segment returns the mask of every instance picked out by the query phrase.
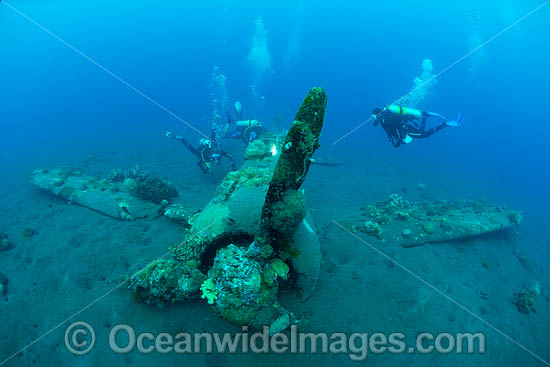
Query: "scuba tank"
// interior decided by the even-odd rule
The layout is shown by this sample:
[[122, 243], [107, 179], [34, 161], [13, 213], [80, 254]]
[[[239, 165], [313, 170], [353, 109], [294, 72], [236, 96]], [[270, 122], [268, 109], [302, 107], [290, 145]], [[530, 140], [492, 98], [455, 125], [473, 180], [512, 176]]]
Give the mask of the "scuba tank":
[[249, 120], [248, 120], [237, 121], [236, 124], [238, 127], [244, 127], [259, 126], [261, 125], [260, 121], [251, 119]]
[[385, 108], [385, 109], [394, 114], [402, 116], [411, 117], [412, 117], [416, 119], [421, 119], [422, 117], [422, 111], [416, 109], [403, 107], [401, 106], [395, 105], [391, 105]]
[[253, 140], [260, 136], [265, 130], [260, 121], [251, 119], [249, 120], [239, 121], [238, 120], [236, 124], [238, 128], [242, 129], [242, 133], [241, 136], [244, 142], [248, 144]]

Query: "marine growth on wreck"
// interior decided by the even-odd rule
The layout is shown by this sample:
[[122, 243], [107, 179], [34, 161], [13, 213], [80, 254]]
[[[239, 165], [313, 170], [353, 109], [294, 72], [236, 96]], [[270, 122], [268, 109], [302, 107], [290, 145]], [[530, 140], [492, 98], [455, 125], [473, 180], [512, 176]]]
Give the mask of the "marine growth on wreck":
[[286, 281], [292, 268], [301, 279], [294, 286], [303, 286], [302, 290], [307, 297], [314, 289], [320, 266], [320, 249], [311, 218], [306, 219], [307, 210], [303, 193], [298, 190], [306, 177], [312, 155], [318, 147], [326, 106], [326, 93], [320, 88], [313, 88], [306, 97], [285, 139], [266, 135], [248, 146], [245, 156], [247, 160], [240, 170], [227, 174], [217, 189], [214, 197], [203, 210], [191, 219], [191, 227], [182, 243], [171, 248], [172, 258], [156, 260], [131, 278], [129, 287], [135, 294], [138, 301], [161, 307], [168, 303], [180, 302], [193, 297], [200, 297], [215, 307], [221, 317], [235, 324], [259, 328], [270, 325], [273, 333], [281, 331], [299, 319], [279, 303], [277, 296], [280, 282]]

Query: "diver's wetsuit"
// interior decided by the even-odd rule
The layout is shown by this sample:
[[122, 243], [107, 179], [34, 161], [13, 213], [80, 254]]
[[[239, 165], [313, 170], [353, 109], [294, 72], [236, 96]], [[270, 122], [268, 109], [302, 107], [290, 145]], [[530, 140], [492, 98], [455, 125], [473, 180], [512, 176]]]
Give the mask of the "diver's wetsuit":
[[417, 139], [427, 138], [438, 132], [448, 126], [447, 124], [443, 123], [435, 127], [426, 130], [426, 121], [430, 114], [424, 111], [422, 113], [422, 120], [420, 124], [414, 122], [416, 118], [408, 116], [397, 115], [387, 110], [382, 110], [377, 116], [374, 126], [381, 124], [393, 146], [397, 148], [404, 142], [408, 135], [412, 138]]
[[197, 157], [197, 164], [201, 170], [205, 173], [209, 173], [211, 168], [212, 163], [220, 164], [220, 157], [226, 157], [230, 162], [232, 170], [236, 172], [237, 168], [233, 158], [230, 154], [224, 151], [218, 151], [216, 143], [211, 140], [212, 144], [210, 146], [201, 143], [198, 147], [195, 147], [187, 141], [182, 137], [179, 136], [174, 139], [181, 141], [188, 150]]
[[416, 139], [428, 138], [435, 133], [438, 132], [444, 128], [448, 127], [448, 125], [444, 123], [426, 130], [426, 119], [430, 116], [427, 112], [423, 112], [423, 117], [421, 122], [420, 127], [416, 127], [413, 122], [413, 125], [407, 125], [408, 131], [408, 135]]

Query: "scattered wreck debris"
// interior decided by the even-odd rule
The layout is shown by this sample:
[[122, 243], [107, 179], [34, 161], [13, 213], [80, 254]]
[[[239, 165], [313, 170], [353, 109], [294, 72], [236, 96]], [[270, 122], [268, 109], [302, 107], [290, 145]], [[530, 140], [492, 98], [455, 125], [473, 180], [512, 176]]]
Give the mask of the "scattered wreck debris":
[[9, 279], [4, 273], [0, 272], [0, 297], [3, 297], [7, 295], [8, 291], [8, 287]]
[[15, 248], [15, 246], [9, 239], [7, 234], [1, 233], [0, 234], [0, 252], [9, 251]]
[[35, 229], [27, 227], [22, 232], [22, 237], [27, 238], [31, 238], [39, 234]]
[[535, 280], [531, 280], [521, 289], [515, 294], [515, 298], [513, 302], [516, 306], [519, 312], [525, 314], [536, 313], [535, 304], [536, 299], [541, 293], [541, 287], [539, 282]]

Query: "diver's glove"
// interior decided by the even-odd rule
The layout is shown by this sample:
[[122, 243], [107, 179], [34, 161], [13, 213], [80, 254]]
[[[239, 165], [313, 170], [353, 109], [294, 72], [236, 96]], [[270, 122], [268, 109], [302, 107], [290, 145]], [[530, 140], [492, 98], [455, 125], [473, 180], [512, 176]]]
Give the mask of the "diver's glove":
[[167, 137], [171, 138], [175, 140], [182, 140], [183, 138], [182, 136], [178, 135], [173, 135], [175, 134], [169, 131], [167, 131], [164, 135]]

